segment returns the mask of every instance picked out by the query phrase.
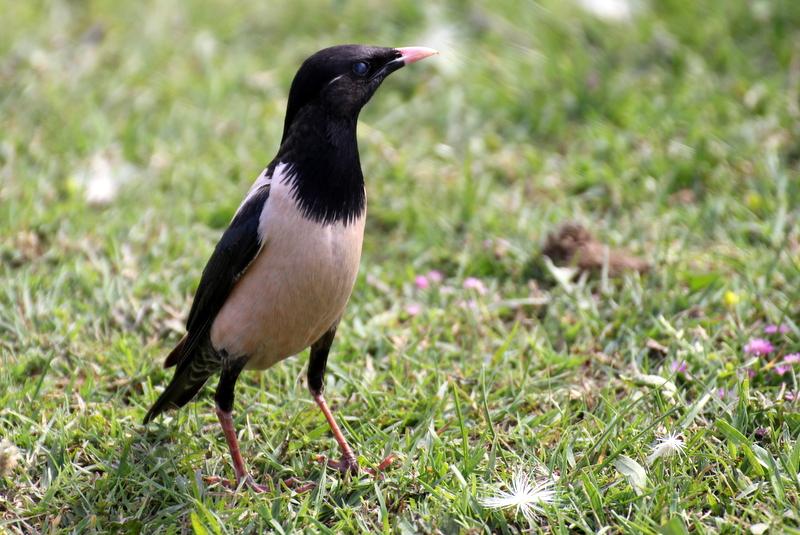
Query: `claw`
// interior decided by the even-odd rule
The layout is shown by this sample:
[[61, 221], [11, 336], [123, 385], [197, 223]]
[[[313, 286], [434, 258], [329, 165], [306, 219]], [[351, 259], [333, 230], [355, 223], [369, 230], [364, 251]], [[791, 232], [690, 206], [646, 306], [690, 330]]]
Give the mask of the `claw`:
[[[376, 468], [373, 472], [383, 472], [387, 468], [389, 467], [398, 456], [393, 454], [386, 457]], [[375, 473], [371, 475], [376, 475]]]
[[284, 480], [284, 484], [296, 494], [299, 494], [307, 492], [317, 487], [316, 483], [304, 481], [294, 477]]
[[[323, 455], [318, 455], [316, 458], [318, 462], [325, 464], [330, 467], [338, 470], [345, 474], [349, 473], [358, 474], [360, 468], [356, 460], [344, 455], [339, 462], [328, 458]], [[382, 472], [392, 464], [397, 455], [390, 455], [383, 460], [375, 469], [368, 467], [364, 467], [363, 470], [374, 477], [378, 478], [382, 478]]]
[[338, 461], [328, 458], [323, 455], [317, 455], [316, 457], [317, 461], [330, 467], [338, 470], [344, 474], [352, 473], [353, 474], [358, 474], [359, 470], [359, 466], [355, 458], [352, 458], [345, 455]]
[[263, 493], [271, 490], [269, 486], [258, 484], [249, 474], [243, 478], [243, 480], [237, 481], [236, 485], [233, 485], [230, 480], [217, 477], [205, 477], [204, 481], [209, 484], [218, 483], [225, 488], [232, 491], [236, 490], [243, 482], [245, 487], [249, 488], [256, 493]]

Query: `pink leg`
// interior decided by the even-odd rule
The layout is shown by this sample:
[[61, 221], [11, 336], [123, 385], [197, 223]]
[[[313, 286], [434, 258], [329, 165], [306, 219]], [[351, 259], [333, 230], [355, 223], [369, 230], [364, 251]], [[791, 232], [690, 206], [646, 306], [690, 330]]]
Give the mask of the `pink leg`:
[[[240, 485], [243, 479], [247, 487], [258, 493], [269, 490], [269, 487], [257, 484], [247, 471], [240, 450], [233, 422], [232, 413], [224, 411], [216, 404], [216, 413], [223, 430], [224, 435], [231, 454], [236, 481], [236, 488]], [[228, 488], [232, 487], [230, 481], [224, 479], [214, 478], [206, 478], [206, 482], [219, 482]]]
[[348, 472], [358, 473], [359, 468], [356, 457], [333, 416], [322, 393], [313, 394], [313, 398], [322, 411], [339, 445], [342, 452], [341, 460], [337, 462], [328, 459], [328, 465], [338, 469], [345, 473]]
[[[327, 459], [323, 456], [318, 456], [318, 460], [322, 462], [327, 462], [328, 465], [345, 473], [351, 472], [358, 474], [359, 468], [356, 457], [335, 420], [333, 415], [322, 393], [313, 394], [313, 398], [322, 411], [340, 447], [342, 454], [340, 461], [335, 461]], [[365, 471], [375, 476], [389, 466], [396, 456], [392, 455], [383, 460], [377, 467], [377, 471], [370, 468], [365, 468]]]
[[[234, 486], [238, 487], [242, 482], [254, 491], [259, 493], [271, 490], [268, 486], [258, 484], [247, 471], [239, 446], [231, 413], [223, 411], [217, 404], [216, 410], [232, 459], [236, 481]], [[346, 473], [358, 473], [359, 469], [356, 457], [338, 425], [322, 394], [313, 395], [315, 401], [320, 407], [342, 451], [342, 457], [340, 461], [334, 461], [319, 455], [318, 460], [325, 462], [330, 466]], [[292, 478], [286, 481], [287, 486], [299, 493], [313, 489], [316, 485], [312, 483], [297, 487], [301, 482]], [[388, 467], [396, 456], [392, 454], [379, 464], [376, 470], [365, 467], [365, 471], [374, 476]], [[234, 488], [229, 480], [212, 477], [204, 479], [210, 483], [220, 483], [227, 488]]]

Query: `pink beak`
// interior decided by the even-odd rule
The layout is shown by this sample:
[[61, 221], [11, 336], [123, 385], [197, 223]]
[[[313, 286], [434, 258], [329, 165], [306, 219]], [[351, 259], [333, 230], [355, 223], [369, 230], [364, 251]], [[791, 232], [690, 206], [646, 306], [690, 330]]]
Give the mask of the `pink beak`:
[[415, 62], [439, 53], [432, 48], [422, 47], [403, 47], [395, 49], [401, 54], [401, 58], [397, 59], [402, 59], [405, 65], [408, 65]]

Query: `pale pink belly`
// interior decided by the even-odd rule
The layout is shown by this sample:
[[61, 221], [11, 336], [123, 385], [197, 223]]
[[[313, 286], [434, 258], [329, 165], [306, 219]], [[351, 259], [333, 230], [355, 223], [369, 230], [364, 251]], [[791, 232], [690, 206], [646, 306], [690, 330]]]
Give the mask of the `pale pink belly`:
[[274, 185], [270, 196], [269, 219], [263, 221], [265, 240], [263, 249], [234, 287], [211, 327], [211, 342], [217, 351], [225, 349], [229, 355], [251, 355], [245, 369], [266, 369], [278, 362], [307, 348], [324, 334], [342, 315], [354, 285], [359, 265], [364, 224], [364, 218], [347, 226], [336, 224], [323, 227], [296, 214], [293, 200], [284, 194], [281, 187], [276, 192]]

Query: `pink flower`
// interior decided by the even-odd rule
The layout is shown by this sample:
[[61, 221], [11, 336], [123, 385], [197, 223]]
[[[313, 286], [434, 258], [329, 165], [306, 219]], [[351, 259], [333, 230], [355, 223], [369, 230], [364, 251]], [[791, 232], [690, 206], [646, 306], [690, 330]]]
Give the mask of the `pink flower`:
[[792, 364], [795, 363], [800, 363], [800, 353], [796, 353], [792, 354], [788, 354], [783, 358], [783, 362]]
[[679, 373], [684, 372], [687, 370], [687, 363], [684, 361], [680, 362], [674, 361], [676, 362], [672, 362], [670, 366], [671, 370]]
[[481, 295], [485, 295], [488, 291], [486, 287], [482, 281], [474, 277], [467, 277], [463, 282], [463, 288], [468, 289], [474, 290]]
[[427, 274], [427, 276], [428, 280], [432, 282], [437, 284], [441, 283], [444, 279], [444, 277], [442, 273], [436, 270], [430, 270]]
[[796, 390], [792, 389], [794, 390], [787, 391], [784, 396], [784, 399], [788, 401], [792, 401], [796, 398], [797, 394]]
[[783, 333], [787, 333], [789, 330], [789, 328], [783, 325], [773, 325], [766, 326], [763, 331], [767, 334]]
[[688, 364], [684, 361], [679, 362], [675, 361], [670, 364], [670, 369], [679, 376], [688, 381], [692, 380], [692, 376], [687, 371]]
[[730, 391], [729, 391], [724, 388], [718, 388], [717, 391], [718, 396], [723, 399], [727, 396], [730, 395]]
[[461, 300], [456, 303], [460, 308], [475, 310], [477, 306], [475, 300], [469, 299], [471, 300], [465, 301]]
[[761, 338], [755, 338], [750, 340], [750, 342], [744, 346], [744, 350], [746, 354], [764, 355], [774, 350], [775, 348], [770, 342], [765, 340]]
[[453, 294], [455, 292], [455, 288], [451, 286], [447, 285], [440, 287], [439, 292], [440, 294], [445, 295]]
[[405, 312], [410, 316], [414, 316], [420, 313], [422, 307], [418, 304], [409, 304], [405, 306]]
[[776, 365], [773, 369], [777, 375], [781, 376], [790, 371], [791, 371], [791, 365]]
[[428, 289], [430, 285], [428, 278], [423, 275], [417, 275], [414, 279], [415, 286], [419, 289], [422, 290]]
[[748, 378], [751, 379], [755, 377], [757, 373], [757, 371], [752, 369], [748, 369], [747, 371], [748, 375]]

